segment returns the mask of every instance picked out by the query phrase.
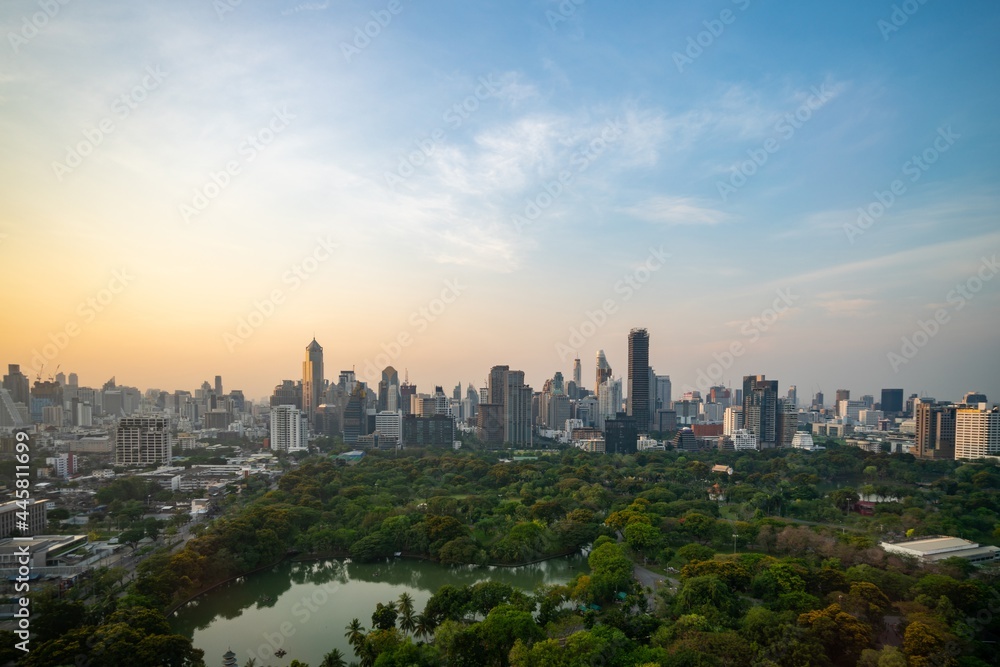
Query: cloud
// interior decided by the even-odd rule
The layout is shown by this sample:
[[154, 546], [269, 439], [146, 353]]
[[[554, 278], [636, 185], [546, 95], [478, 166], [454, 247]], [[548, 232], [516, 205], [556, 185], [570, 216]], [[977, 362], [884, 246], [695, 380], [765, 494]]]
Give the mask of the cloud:
[[633, 207], [625, 208], [624, 212], [637, 218], [650, 222], [671, 225], [715, 225], [725, 221], [729, 216], [723, 212], [705, 205], [702, 201], [694, 198], [659, 196], [648, 199]]

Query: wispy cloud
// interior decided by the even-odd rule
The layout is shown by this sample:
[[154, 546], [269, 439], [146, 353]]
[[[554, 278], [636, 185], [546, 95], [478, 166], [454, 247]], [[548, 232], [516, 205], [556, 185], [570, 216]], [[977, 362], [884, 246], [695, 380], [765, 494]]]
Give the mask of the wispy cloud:
[[678, 197], [658, 196], [646, 200], [634, 206], [623, 209], [625, 213], [645, 221], [671, 225], [715, 225], [727, 220], [731, 217], [726, 213], [707, 205], [703, 201], [687, 197]]

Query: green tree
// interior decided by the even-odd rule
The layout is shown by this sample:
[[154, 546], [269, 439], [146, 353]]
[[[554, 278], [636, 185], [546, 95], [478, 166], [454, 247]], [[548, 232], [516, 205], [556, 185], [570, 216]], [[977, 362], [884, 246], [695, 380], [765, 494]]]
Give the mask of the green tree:
[[798, 619], [798, 624], [803, 627], [823, 644], [828, 656], [837, 665], [854, 665], [860, 657], [862, 651], [869, 646], [872, 640], [871, 627], [846, 612], [837, 604], [832, 604], [826, 608], [801, 614]]
[[359, 646], [363, 643], [365, 636], [365, 628], [361, 626], [359, 619], [355, 618], [347, 625], [345, 635], [349, 644], [354, 648], [356, 653], [357, 653]]

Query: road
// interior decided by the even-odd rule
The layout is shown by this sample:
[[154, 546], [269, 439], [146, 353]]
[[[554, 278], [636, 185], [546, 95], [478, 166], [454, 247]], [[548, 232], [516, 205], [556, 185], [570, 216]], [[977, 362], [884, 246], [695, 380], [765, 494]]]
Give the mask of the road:
[[675, 592], [678, 588], [680, 584], [679, 580], [675, 578], [659, 574], [637, 564], [633, 564], [633, 576], [643, 589], [649, 588], [651, 592], [647, 593], [647, 598], [651, 610], [655, 608], [655, 602], [656, 598], [655, 593], [666, 581], [669, 585], [671, 591]]

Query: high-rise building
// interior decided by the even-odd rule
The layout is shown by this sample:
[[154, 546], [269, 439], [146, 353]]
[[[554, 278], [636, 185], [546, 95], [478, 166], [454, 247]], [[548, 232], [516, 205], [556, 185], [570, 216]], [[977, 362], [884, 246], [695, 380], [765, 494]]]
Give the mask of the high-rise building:
[[636, 426], [644, 431], [648, 430], [650, 423], [650, 399], [649, 338], [647, 330], [642, 328], [635, 328], [630, 331], [628, 338], [628, 376], [627, 401], [627, 414], [635, 419]]
[[839, 412], [841, 401], [850, 400], [850, 390], [842, 389], [836, 390], [835, 402], [834, 406], [838, 417], [843, 417], [843, 415]]
[[503, 418], [503, 441], [515, 445], [523, 445], [532, 443], [532, 388], [524, 383], [524, 371], [511, 371], [508, 365], [499, 365], [491, 368], [488, 380], [488, 403], [492, 405], [500, 405]]
[[356, 444], [359, 437], [368, 433], [367, 422], [367, 396], [366, 389], [358, 383], [354, 383], [354, 388], [350, 394], [344, 410], [342, 421], [344, 442], [351, 445]]
[[955, 439], [955, 459], [961, 459], [974, 460], [989, 457], [1000, 457], [1000, 408], [994, 407], [989, 411], [971, 407], [959, 408], [956, 412]]
[[869, 408], [862, 400], [850, 400], [846, 399], [839, 402], [837, 408], [837, 413], [841, 419], [848, 419], [854, 422], [860, 422], [860, 412]]
[[966, 393], [962, 400], [962, 403], [969, 406], [978, 406], [979, 404], [988, 402], [987, 396], [981, 392], [975, 391], [971, 391]]
[[797, 389], [796, 385], [790, 385], [787, 394], [787, 398], [786, 402], [792, 406], [797, 408], [798, 404], [797, 395]]
[[301, 409], [302, 405], [302, 387], [301, 383], [297, 384], [291, 380], [283, 380], [282, 383], [276, 386], [270, 398], [270, 406], [289, 405]]
[[611, 454], [633, 454], [637, 453], [638, 435], [639, 430], [635, 419], [627, 414], [619, 412], [614, 418], [605, 420], [604, 432], [605, 438], [605, 452]]
[[417, 386], [408, 382], [406, 379], [400, 387], [400, 405], [404, 414], [412, 414], [412, 397], [417, 395]]
[[490, 447], [498, 448], [504, 444], [504, 430], [503, 405], [479, 402], [476, 418], [477, 437]]
[[119, 420], [114, 430], [115, 454], [115, 465], [127, 467], [140, 467], [158, 464], [169, 464], [172, 456], [172, 447], [169, 420], [159, 417], [141, 416], [143, 417], [125, 417]]
[[491, 368], [488, 380], [488, 386], [489, 394], [487, 402], [491, 404], [504, 405], [507, 378], [510, 368], [506, 365], [499, 365]]
[[532, 441], [532, 388], [524, 383], [524, 371], [508, 371], [506, 378], [506, 386], [504, 408], [504, 441], [516, 445], [530, 445]]
[[398, 445], [402, 443], [402, 416], [399, 411], [379, 411], [375, 416], [375, 430], [380, 432], [382, 437], [392, 443]]
[[395, 411], [401, 409], [402, 396], [401, 394], [398, 373], [392, 366], [387, 366], [382, 372], [380, 381], [378, 387], [378, 407], [379, 411]]
[[875, 401], [873, 395], [866, 395], [861, 396], [860, 402], [864, 405], [865, 409], [873, 409]]
[[579, 389], [582, 385], [582, 371], [581, 360], [578, 358], [574, 359], [573, 374], [573, 381]]
[[730, 406], [725, 409], [724, 413], [723, 422], [724, 426], [723, 431], [724, 435], [731, 436], [738, 430], [743, 429], [743, 410], [742, 406]]
[[796, 406], [792, 403], [788, 401], [781, 401], [779, 398], [778, 423], [778, 434], [779, 440], [777, 444], [782, 447], [790, 447], [798, 425], [798, 414]]
[[915, 418], [915, 440], [913, 454], [919, 458], [942, 459], [954, 459], [956, 452], [956, 417], [957, 407], [951, 404], [943, 403], [937, 403], [932, 399], [921, 399], [916, 403]]
[[600, 386], [608, 379], [612, 376], [612, 369], [608, 363], [603, 349], [596, 352], [596, 369], [595, 394], [599, 393]]
[[880, 407], [883, 413], [889, 416], [900, 415], [903, 411], [903, 388], [882, 388], [881, 395]]
[[614, 418], [622, 409], [622, 383], [621, 379], [616, 379], [612, 377], [608, 377], [599, 387], [597, 394], [598, 410], [595, 421], [595, 426], [603, 431], [606, 420]]
[[774, 380], [766, 380], [764, 375], [743, 376], [743, 412], [744, 428], [756, 434], [760, 448], [774, 447], [779, 441], [779, 434], [777, 421], [778, 409], [778, 382]]
[[224, 394], [223, 390], [222, 375], [216, 375], [214, 379], [214, 391], [217, 396], [223, 396]]
[[48, 406], [61, 406], [63, 403], [63, 387], [54, 381], [37, 381], [36, 379], [31, 391], [30, 406], [31, 418], [33, 422], [41, 422], [43, 409]]
[[303, 421], [304, 413], [293, 405], [279, 405], [271, 408], [270, 415], [270, 435], [271, 449], [278, 451], [290, 452], [307, 450]]
[[8, 372], [3, 378], [3, 388], [7, 390], [10, 394], [11, 400], [15, 403], [21, 403], [30, 408], [30, 394], [29, 390], [30, 386], [28, 377], [21, 372], [19, 364], [8, 364]]
[[655, 399], [654, 406], [656, 411], [663, 409], [669, 409], [672, 401], [672, 387], [671, 380], [669, 375], [655, 375], [654, 388], [654, 393]]
[[455, 439], [455, 420], [447, 415], [435, 415], [424, 417], [420, 417], [413, 415], [409, 415], [402, 418], [402, 426], [403, 432], [402, 439], [404, 446], [451, 446]]
[[817, 392], [814, 397], [812, 407], [817, 410], [822, 410], [824, 406], [824, 402], [825, 398], [823, 392]]
[[79, 387], [78, 380], [78, 376], [76, 372], [71, 372], [68, 376], [68, 386], [73, 387]]
[[312, 427], [315, 423], [316, 408], [323, 402], [322, 395], [324, 386], [323, 349], [314, 337], [305, 350], [305, 358], [303, 362], [302, 383], [302, 410]]

